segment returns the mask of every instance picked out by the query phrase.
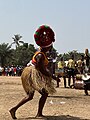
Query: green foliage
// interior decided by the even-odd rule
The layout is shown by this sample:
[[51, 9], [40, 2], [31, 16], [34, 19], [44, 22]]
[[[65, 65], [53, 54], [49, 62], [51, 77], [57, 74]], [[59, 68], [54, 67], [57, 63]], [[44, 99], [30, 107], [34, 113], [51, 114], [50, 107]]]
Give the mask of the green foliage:
[[11, 48], [11, 46], [7, 43], [8, 44], [2, 43], [4, 44], [0, 44], [0, 60], [1, 66], [5, 66], [3, 65], [8, 64], [9, 60], [12, 59], [13, 51]]
[[34, 46], [35, 45], [30, 44], [25, 46], [26, 45], [19, 46], [15, 48], [17, 49], [11, 49], [11, 44], [10, 46], [7, 42], [7, 44], [3, 43], [4, 44], [0, 44], [0, 60], [1, 66], [9, 65], [13, 65], [11, 64], [16, 65], [26, 66], [26, 65], [32, 58], [32, 57], [34, 54], [36, 50]]
[[[32, 57], [36, 51], [36, 50], [33, 44], [29, 44], [28, 46], [28, 43], [24, 43], [23, 41], [23, 45], [20, 45], [18, 46], [14, 49], [13, 49], [10, 47], [12, 46], [7, 43], [0, 44], [0, 65], [3, 66], [8, 65], [13, 65], [11, 64], [16, 65], [26, 66], [28, 62], [32, 59]], [[58, 62], [62, 56], [66, 62], [71, 56], [72, 55], [74, 55], [74, 60], [76, 61], [82, 57], [80, 56], [85, 54], [83, 53], [79, 53], [75, 50], [71, 51], [67, 53], [61, 54], [60, 55], [54, 47], [52, 51], [51, 51], [53, 59], [57, 58], [56, 62]], [[18, 39], [19, 41], [19, 38]]]
[[14, 56], [16, 56], [13, 58], [15, 58], [13, 62], [14, 62], [15, 65], [19, 65], [26, 66], [26, 65], [32, 58], [32, 57], [34, 54], [36, 50], [34, 46], [34, 45], [31, 44], [28, 46], [23, 45], [16, 48]]
[[84, 55], [84, 53], [78, 53], [77, 50], [72, 50], [74, 51], [67, 52], [69, 53], [59, 54], [57, 61], [59, 61], [62, 56], [64, 59], [64, 61], [66, 61], [71, 58], [72, 54], [74, 57], [75, 62], [76, 61], [80, 59], [81, 59], [81, 55]]

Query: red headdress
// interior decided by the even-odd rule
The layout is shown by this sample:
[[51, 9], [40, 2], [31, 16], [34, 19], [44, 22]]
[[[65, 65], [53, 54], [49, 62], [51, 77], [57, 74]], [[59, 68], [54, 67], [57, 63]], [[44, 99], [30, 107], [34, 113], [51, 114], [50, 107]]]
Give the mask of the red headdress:
[[54, 33], [52, 29], [48, 26], [47, 25], [43, 25], [39, 27], [36, 31], [34, 35], [35, 41], [38, 46], [43, 47], [47, 47], [51, 45], [53, 41], [54, 42], [55, 41], [54, 37]]

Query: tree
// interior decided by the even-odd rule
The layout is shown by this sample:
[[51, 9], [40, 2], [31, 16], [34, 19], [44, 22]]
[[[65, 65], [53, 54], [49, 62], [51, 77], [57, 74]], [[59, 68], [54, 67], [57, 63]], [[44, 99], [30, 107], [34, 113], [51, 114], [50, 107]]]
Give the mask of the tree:
[[7, 43], [8, 44], [2, 43], [4, 44], [0, 44], [0, 62], [2, 67], [6, 64], [7, 64], [9, 60], [12, 56], [12, 51], [11, 46]]
[[34, 46], [34, 45], [31, 44], [27, 45], [23, 44], [23, 45], [16, 48], [16, 51], [14, 55], [15, 57], [14, 63], [18, 65], [26, 66], [28, 62], [32, 59], [32, 57], [34, 54], [36, 50]]
[[70, 51], [67, 53], [61, 54], [59, 55], [57, 60], [60, 60], [61, 57], [63, 57], [65, 61], [66, 61], [71, 58], [72, 54], [74, 57], [75, 62], [76, 61], [82, 57], [80, 56], [85, 54], [83, 53], [78, 53], [77, 50], [72, 50], [74, 51]]
[[19, 47], [21, 42], [23, 44], [25, 43], [19, 39], [21, 39], [23, 37], [19, 35], [21, 34], [15, 34], [17, 35], [13, 35], [15, 36], [11, 38], [15, 41], [10, 45], [15, 44], [16, 44], [16, 47]]

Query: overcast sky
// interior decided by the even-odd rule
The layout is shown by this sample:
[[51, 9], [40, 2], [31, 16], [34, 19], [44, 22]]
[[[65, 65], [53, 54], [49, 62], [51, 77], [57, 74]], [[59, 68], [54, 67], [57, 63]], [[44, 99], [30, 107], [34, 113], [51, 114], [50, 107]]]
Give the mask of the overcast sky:
[[13, 41], [12, 37], [16, 34], [20, 34], [22, 36], [22, 40], [25, 42], [28, 42], [29, 44], [33, 44], [37, 47], [35, 43], [33, 35], [34, 35], [35, 31], [40, 25], [45, 24], [50, 26], [54, 31], [56, 40], [54, 44], [55, 49], [61, 54], [62, 53], [66, 53], [73, 50], [77, 50], [79, 52], [84, 52], [84, 49], [87, 48], [90, 50], [90, 0], [0, 0], [0, 44], [5, 42], [6, 43], [12, 43]]

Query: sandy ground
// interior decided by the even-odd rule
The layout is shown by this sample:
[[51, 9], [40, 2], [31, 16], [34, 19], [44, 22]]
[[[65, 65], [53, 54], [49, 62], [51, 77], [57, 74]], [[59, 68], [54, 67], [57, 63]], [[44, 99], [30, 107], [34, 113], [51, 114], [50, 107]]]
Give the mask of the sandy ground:
[[[35, 116], [37, 112], [39, 97], [40, 99], [40, 94], [37, 92], [36, 92], [34, 97], [33, 100], [27, 103], [21, 107], [17, 110], [16, 115], [18, 119], [19, 120], [55, 120], [90, 120], [90, 96], [85, 96], [83, 90], [79, 90], [68, 88], [64, 88], [63, 85], [63, 80], [62, 80], [59, 88], [56, 88], [57, 92], [57, 93], [51, 96], [49, 95], [48, 99], [47, 100], [44, 108], [43, 113], [46, 117], [44, 118], [40, 118], [36, 119]], [[12, 120], [12, 119], [9, 113], [9, 109], [18, 103], [26, 94], [23, 89], [21, 83], [20, 77], [12, 77], [0, 76], [0, 120]], [[90, 95], [90, 90], [89, 93]]]

